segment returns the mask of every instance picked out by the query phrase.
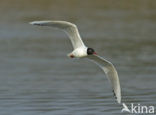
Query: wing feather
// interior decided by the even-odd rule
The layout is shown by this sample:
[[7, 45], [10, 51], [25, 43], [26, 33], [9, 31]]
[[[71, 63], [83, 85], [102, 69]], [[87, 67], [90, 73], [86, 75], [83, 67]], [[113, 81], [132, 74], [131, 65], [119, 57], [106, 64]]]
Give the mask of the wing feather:
[[111, 82], [113, 90], [117, 99], [118, 103], [121, 103], [121, 95], [120, 82], [118, 76], [118, 74], [115, 68], [112, 63], [97, 55], [90, 55], [86, 57], [88, 58], [94, 62], [102, 68], [102, 69], [105, 73], [110, 82]]
[[30, 24], [35, 25], [44, 26], [48, 26], [59, 29], [63, 30], [69, 37], [72, 43], [72, 45], [74, 49], [85, 46], [80, 36], [78, 29], [76, 25], [69, 22], [63, 21], [32, 21], [34, 22], [30, 22]]

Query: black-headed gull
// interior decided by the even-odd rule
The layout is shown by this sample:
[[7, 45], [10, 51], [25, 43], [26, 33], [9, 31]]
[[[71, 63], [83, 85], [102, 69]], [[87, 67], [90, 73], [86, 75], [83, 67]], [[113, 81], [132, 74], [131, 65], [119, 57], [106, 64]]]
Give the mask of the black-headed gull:
[[76, 25], [69, 22], [63, 21], [32, 21], [34, 22], [30, 22], [30, 24], [35, 25], [44, 26], [48, 26], [63, 30], [65, 32], [66, 32], [70, 39], [72, 43], [74, 50], [70, 53], [68, 55], [69, 57], [74, 58], [74, 57], [79, 58], [86, 57], [94, 62], [102, 68], [102, 69], [105, 73], [107, 77], [108, 78], [112, 85], [113, 91], [117, 99], [117, 102], [120, 103], [121, 103], [121, 93], [120, 84], [117, 72], [115, 68], [112, 63], [97, 55], [95, 52], [93, 48], [89, 48], [85, 46], [81, 38]]

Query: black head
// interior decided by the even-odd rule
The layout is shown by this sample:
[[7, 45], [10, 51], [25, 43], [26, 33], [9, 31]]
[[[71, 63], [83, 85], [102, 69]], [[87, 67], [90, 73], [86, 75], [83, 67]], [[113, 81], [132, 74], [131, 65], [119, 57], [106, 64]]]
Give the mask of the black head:
[[96, 54], [94, 50], [95, 49], [89, 48], [87, 50], [87, 54], [90, 55]]

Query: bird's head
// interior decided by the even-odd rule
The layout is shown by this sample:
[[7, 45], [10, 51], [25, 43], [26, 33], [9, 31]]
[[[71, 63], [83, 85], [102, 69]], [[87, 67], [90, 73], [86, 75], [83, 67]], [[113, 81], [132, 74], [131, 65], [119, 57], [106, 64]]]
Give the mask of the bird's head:
[[87, 48], [87, 54], [89, 55], [93, 55], [94, 54], [95, 56], [96, 53], [93, 48]]

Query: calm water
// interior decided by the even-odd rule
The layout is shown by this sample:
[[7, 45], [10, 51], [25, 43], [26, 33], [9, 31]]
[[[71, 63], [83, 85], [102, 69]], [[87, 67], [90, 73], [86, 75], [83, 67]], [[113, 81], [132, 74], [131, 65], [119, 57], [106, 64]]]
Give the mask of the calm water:
[[131, 1], [125, 0], [117, 1], [109, 0], [109, 2], [104, 0], [95, 2], [87, 0], [83, 1], [70, 0], [66, 1], [56, 0], [11, 0], [0, 0], [0, 11], [1, 15], [0, 22], [0, 57], [1, 61], [0, 68], [0, 114], [3, 115], [81, 115], [108, 115], [117, 114], [121, 115], [122, 106], [118, 104], [114, 98], [109, 84], [103, 72], [94, 64], [84, 59], [80, 60], [74, 59], [70, 59], [65, 55], [70, 52], [71, 52], [72, 48], [70, 41], [64, 33], [49, 28], [35, 27], [27, 23], [31, 21], [47, 19], [64, 20], [72, 22], [78, 25], [82, 38], [87, 45], [94, 48], [99, 54], [112, 62], [116, 67], [118, 71], [122, 89], [122, 101], [129, 105], [131, 103], [156, 106], [156, 37], [156, 1], [145, 0]]

